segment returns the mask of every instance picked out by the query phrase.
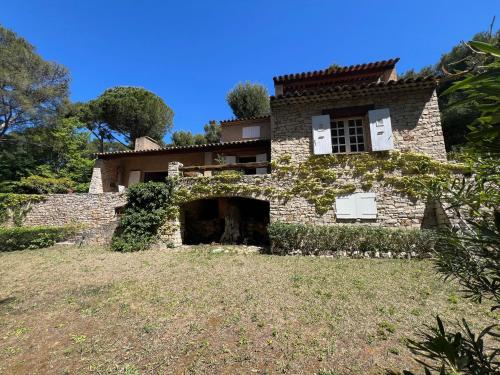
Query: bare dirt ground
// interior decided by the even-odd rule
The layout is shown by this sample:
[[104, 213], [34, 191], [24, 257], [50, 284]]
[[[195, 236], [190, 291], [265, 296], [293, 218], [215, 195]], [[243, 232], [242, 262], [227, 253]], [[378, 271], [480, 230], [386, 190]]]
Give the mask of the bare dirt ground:
[[461, 297], [455, 284], [441, 282], [429, 261], [327, 259], [321, 258], [263, 255], [234, 247], [199, 246], [175, 250], [154, 250], [128, 254], [114, 253], [98, 247], [62, 247], [0, 254], [0, 374], [211, 374], [383, 374], [389, 369], [415, 368], [415, 363], [405, 344], [424, 323], [432, 323], [437, 312], [450, 324], [465, 315], [475, 328], [491, 323], [489, 306], [474, 304]]

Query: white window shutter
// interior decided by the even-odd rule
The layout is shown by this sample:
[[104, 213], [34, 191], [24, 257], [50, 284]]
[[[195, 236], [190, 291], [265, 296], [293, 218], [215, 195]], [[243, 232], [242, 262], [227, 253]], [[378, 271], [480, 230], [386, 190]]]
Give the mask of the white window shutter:
[[337, 219], [355, 219], [357, 214], [356, 205], [356, 200], [355, 193], [351, 195], [339, 196], [335, 198], [336, 210], [336, 215]]
[[141, 176], [141, 171], [137, 170], [133, 171], [130, 171], [128, 181], [128, 187], [130, 187], [140, 182]]
[[394, 148], [393, 143], [393, 139], [392, 126], [391, 121], [390, 112], [388, 108], [384, 108], [382, 109], [372, 110], [368, 111], [368, 115], [370, 123], [370, 131], [372, 147], [372, 151], [381, 151], [390, 150]]
[[[263, 154], [257, 154], [256, 157], [256, 162], [266, 162], [267, 160], [267, 154], [265, 153]], [[267, 174], [267, 168], [263, 167], [264, 168], [256, 168], [256, 174]]]
[[331, 154], [332, 152], [331, 134], [330, 123], [330, 115], [322, 115], [320, 116], [313, 116], [312, 119], [313, 143], [313, 148], [314, 154], [318, 155], [325, 154]]
[[249, 127], [243, 127], [242, 132], [242, 138], [260, 138], [260, 126], [253, 126]]
[[356, 200], [357, 218], [364, 219], [377, 219], [377, 214], [376, 197], [375, 193], [356, 193]]
[[336, 215], [337, 219], [377, 219], [376, 193], [354, 193], [354, 194], [336, 197]]
[[236, 156], [224, 156], [224, 163], [227, 164], [235, 164], [236, 162]]

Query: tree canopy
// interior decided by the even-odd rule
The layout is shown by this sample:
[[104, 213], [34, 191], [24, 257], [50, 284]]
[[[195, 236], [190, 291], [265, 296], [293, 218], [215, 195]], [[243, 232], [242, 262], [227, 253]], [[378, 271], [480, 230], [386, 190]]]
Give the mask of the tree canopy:
[[189, 131], [176, 131], [172, 133], [172, 145], [177, 146], [199, 145], [203, 144], [220, 142], [220, 124], [215, 121], [211, 121], [204, 126], [204, 134], [194, 134]]
[[[443, 54], [440, 59], [436, 64], [427, 66], [418, 71], [411, 69], [400, 75], [399, 78], [415, 78], [421, 76], [435, 75], [441, 78], [437, 91], [439, 100], [439, 105], [441, 112], [442, 126], [447, 150], [449, 151], [458, 146], [465, 144], [467, 135], [469, 131], [468, 125], [480, 116], [480, 112], [475, 101], [463, 101], [465, 94], [457, 91], [448, 95], [440, 95], [454, 83], [463, 79], [465, 77], [460, 73], [473, 69], [470, 73], [474, 74], [478, 73], [477, 68], [472, 68], [486, 65], [494, 60], [491, 55], [475, 53], [469, 46], [464, 43], [459, 43], [448, 52]], [[500, 30], [495, 33], [491, 32], [479, 32], [471, 39], [474, 41], [486, 42], [497, 48], [500, 47]]]
[[70, 77], [66, 68], [56, 63], [43, 60], [36, 52], [34, 47], [24, 39], [0, 25], [0, 137], [12, 130], [19, 130], [26, 126], [43, 124], [56, 115], [61, 105], [67, 99]]
[[131, 143], [137, 138], [144, 136], [149, 136], [160, 143], [168, 131], [172, 129], [174, 112], [160, 97], [142, 88], [134, 87], [117, 87], [106, 90], [97, 100], [97, 114], [102, 117], [101, 120], [108, 125], [109, 129], [117, 132], [121, 134]]
[[270, 111], [270, 104], [268, 91], [262, 84], [253, 84], [248, 81], [244, 83], [238, 83], [228, 94], [226, 99], [234, 114], [238, 118], [244, 118], [264, 116], [269, 115]]

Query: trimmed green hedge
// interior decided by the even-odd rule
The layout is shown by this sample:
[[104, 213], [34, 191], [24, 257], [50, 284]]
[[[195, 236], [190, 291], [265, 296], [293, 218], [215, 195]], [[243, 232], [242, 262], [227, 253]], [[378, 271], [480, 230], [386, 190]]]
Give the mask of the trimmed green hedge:
[[58, 241], [66, 239], [69, 236], [75, 233], [76, 228], [72, 226], [59, 227], [37, 226], [35, 227], [16, 227], [8, 228], [0, 227], [0, 252], [28, 249], [34, 249], [52, 246]]
[[300, 224], [294, 224], [279, 222], [274, 222], [267, 227], [271, 242], [271, 253], [284, 255], [299, 253], [305, 255], [331, 255], [337, 252], [344, 252], [348, 254], [357, 253], [373, 252], [398, 254], [403, 252], [408, 253], [414, 252], [419, 255], [425, 254], [433, 251], [437, 237], [435, 231], [410, 229], [392, 229], [379, 227], [347, 225], [316, 226]]

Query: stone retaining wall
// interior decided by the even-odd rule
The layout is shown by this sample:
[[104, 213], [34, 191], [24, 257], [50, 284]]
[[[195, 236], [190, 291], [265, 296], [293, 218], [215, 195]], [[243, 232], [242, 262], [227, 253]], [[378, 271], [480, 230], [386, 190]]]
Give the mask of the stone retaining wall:
[[60, 226], [74, 224], [83, 224], [81, 235], [86, 243], [104, 244], [109, 242], [118, 220], [116, 209], [126, 204], [126, 198], [124, 194], [120, 193], [102, 193], [100, 194], [51, 194], [43, 201], [33, 204], [23, 221], [23, 225], [30, 226]]
[[[258, 199], [270, 202], [270, 221], [282, 221], [292, 223], [330, 225], [334, 224], [341, 225], [346, 224], [373, 225], [387, 227], [403, 227], [417, 229], [423, 227], [434, 227], [444, 224], [443, 212], [435, 204], [427, 205], [422, 201], [411, 199], [404, 195], [395, 191], [389, 187], [375, 183], [371, 190], [376, 193], [377, 212], [377, 219], [367, 220], [336, 220], [335, 205], [323, 215], [316, 212], [315, 206], [302, 197], [297, 197], [286, 200], [269, 198], [260, 194], [244, 194], [240, 193], [201, 197], [196, 199], [220, 197], [240, 197]], [[291, 182], [284, 178], [280, 179], [271, 175], [248, 175], [242, 176], [238, 184], [257, 187], [263, 190], [267, 187], [279, 188], [288, 186]], [[165, 227], [169, 229], [162, 235], [162, 241], [168, 245], [177, 246], [182, 244], [182, 217], [177, 220], [169, 221]], [[189, 189], [200, 180], [196, 177], [180, 178], [180, 186]]]

